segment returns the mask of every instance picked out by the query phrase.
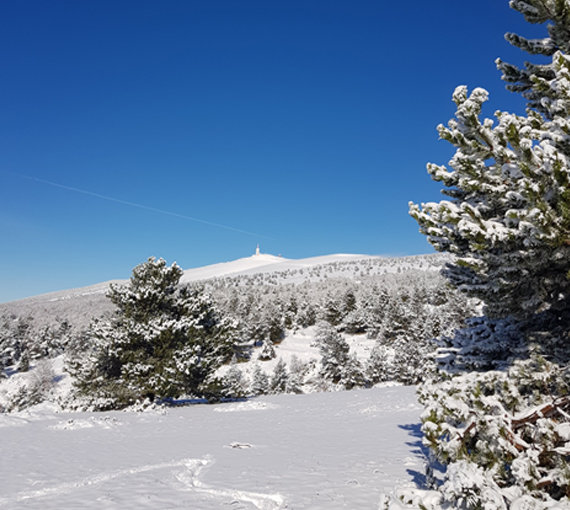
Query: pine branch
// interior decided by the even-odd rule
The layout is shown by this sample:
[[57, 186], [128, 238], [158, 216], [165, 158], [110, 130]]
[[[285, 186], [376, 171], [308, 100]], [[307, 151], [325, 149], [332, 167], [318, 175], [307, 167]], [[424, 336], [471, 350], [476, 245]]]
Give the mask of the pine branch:
[[514, 419], [510, 422], [515, 430], [528, 423], [536, 423], [537, 420], [543, 418], [547, 418], [561, 410], [558, 408], [564, 408], [570, 404], [570, 397], [560, 397], [554, 401], [543, 405], [529, 414], [518, 419]]

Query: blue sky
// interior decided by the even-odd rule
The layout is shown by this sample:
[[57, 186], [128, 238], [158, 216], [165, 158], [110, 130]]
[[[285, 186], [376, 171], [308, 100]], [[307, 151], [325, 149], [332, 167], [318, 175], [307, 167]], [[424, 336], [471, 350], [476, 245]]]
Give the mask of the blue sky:
[[440, 200], [439, 186], [431, 181], [425, 169], [426, 162], [447, 163], [453, 149], [438, 138], [436, 126], [454, 116], [451, 94], [458, 84], [486, 88], [492, 94], [487, 116], [497, 109], [524, 112], [524, 101], [505, 90], [493, 61], [498, 57], [520, 65], [526, 56], [503, 40], [505, 31], [543, 37], [544, 28], [531, 26], [503, 0], [408, 2], [312, 0], [149, 0], [43, 1], [0, 2], [0, 235], [1, 241], [0, 302], [129, 276], [132, 268], [150, 256], [161, 257], [186, 269], [252, 255], [258, 242], [262, 251], [294, 259], [336, 253], [399, 255], [427, 253], [433, 251], [407, 212], [407, 203]]

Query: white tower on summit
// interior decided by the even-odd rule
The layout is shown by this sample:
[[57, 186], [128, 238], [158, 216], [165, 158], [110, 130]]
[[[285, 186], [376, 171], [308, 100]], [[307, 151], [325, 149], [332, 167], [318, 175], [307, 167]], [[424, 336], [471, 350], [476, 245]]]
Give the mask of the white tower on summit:
[[255, 255], [260, 255], [259, 243], [258, 245], [257, 243], [257, 247], [256, 250]]

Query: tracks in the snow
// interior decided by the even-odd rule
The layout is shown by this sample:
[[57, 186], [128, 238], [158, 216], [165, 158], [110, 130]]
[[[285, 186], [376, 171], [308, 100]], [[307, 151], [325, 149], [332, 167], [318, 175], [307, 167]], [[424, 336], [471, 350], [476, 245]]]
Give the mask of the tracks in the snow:
[[0, 498], [0, 507], [9, 507], [13, 504], [27, 500], [45, 497], [52, 497], [71, 493], [76, 490], [98, 484], [102, 484], [121, 477], [125, 477], [151, 471], [182, 467], [182, 471], [174, 471], [174, 476], [182, 485], [182, 490], [198, 493], [209, 496], [213, 499], [238, 501], [251, 504], [259, 510], [279, 510], [285, 507], [285, 498], [279, 494], [271, 494], [252, 492], [229, 488], [211, 486], [201, 481], [202, 471], [214, 463], [213, 458], [207, 457], [202, 459], [194, 459], [188, 458], [175, 461], [141, 466], [109, 472], [105, 472], [78, 480], [36, 490], [22, 491], [12, 496]]

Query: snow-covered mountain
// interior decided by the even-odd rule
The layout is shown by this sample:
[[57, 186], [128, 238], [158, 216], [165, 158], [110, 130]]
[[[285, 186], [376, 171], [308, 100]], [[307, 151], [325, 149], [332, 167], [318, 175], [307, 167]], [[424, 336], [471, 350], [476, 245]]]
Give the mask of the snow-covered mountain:
[[[185, 270], [180, 283], [188, 283], [222, 277], [282, 272], [303, 269], [340, 262], [364, 260], [401, 260], [363, 255], [338, 254], [301, 259], [289, 259], [268, 254], [259, 253], [232, 261], [204, 266]], [[104, 295], [108, 290], [110, 284], [118, 284], [125, 283], [129, 280], [125, 279], [111, 280], [84, 287], [52, 292], [7, 303], [0, 304], [0, 311], [4, 308], [12, 309], [14, 306], [27, 308], [28, 304], [42, 303], [45, 307], [49, 303], [85, 298], [89, 296]], [[423, 257], [434, 257], [433, 256], [418, 256], [418, 260]]]
[[[238, 278], [257, 277], [260, 284], [271, 278], [271, 284], [298, 283], [307, 280], [320, 280], [326, 278], [356, 278], [362, 274], [371, 274], [394, 273], [413, 269], [431, 271], [438, 271], [448, 259], [446, 255], [437, 254], [401, 257], [386, 257], [352, 254], [337, 254], [300, 259], [289, 259], [268, 254], [258, 253], [251, 256], [224, 263], [220, 263], [186, 270], [181, 280], [182, 284], [222, 278]], [[111, 284], [122, 284], [129, 280], [113, 280], [85, 287], [60, 291], [0, 304], [0, 315], [13, 315], [33, 318], [36, 326], [51, 325], [57, 320], [64, 319], [77, 326], [85, 327], [91, 319], [110, 311], [114, 308], [105, 296]]]
[[268, 254], [258, 254], [252, 256], [238, 259], [233, 261], [223, 263], [219, 263], [198, 268], [185, 270], [183, 277], [181, 279], [181, 283], [185, 283], [209, 279], [224, 276], [242, 274], [249, 274], [274, 270], [283, 264], [291, 261], [288, 259]]
[[332, 263], [354, 261], [368, 259], [381, 259], [381, 257], [373, 257], [366, 255], [361, 255], [339, 254], [301, 259], [288, 259], [268, 254], [263, 254], [259, 253], [252, 256], [225, 263], [210, 265], [200, 268], [186, 270], [180, 282], [185, 283], [221, 277], [230, 276], [252, 275], [262, 273], [266, 274], [280, 272], [299, 270]]

